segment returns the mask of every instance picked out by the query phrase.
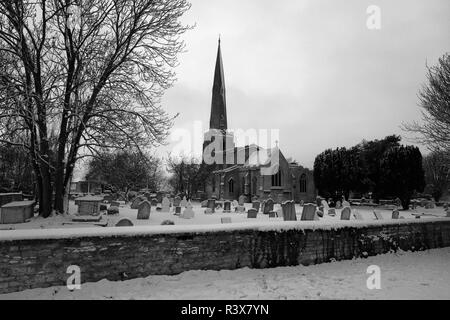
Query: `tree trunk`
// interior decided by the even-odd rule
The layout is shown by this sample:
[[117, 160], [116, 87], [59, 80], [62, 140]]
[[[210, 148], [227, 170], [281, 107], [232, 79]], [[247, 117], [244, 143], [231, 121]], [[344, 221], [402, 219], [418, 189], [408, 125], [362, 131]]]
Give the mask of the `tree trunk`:
[[66, 187], [64, 184], [64, 179], [63, 168], [59, 169], [56, 173], [55, 176], [55, 182], [54, 186], [55, 190], [55, 198], [54, 207], [56, 211], [56, 213], [60, 214], [64, 213], [64, 197], [66, 194]]
[[42, 185], [40, 199], [40, 214], [45, 218], [49, 217], [52, 211], [52, 189], [50, 175], [48, 171], [49, 170], [42, 170]]

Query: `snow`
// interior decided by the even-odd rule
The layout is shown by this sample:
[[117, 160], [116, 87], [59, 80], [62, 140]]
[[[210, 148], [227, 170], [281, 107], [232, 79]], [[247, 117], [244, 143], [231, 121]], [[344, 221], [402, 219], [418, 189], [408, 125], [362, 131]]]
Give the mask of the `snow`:
[[[208, 271], [189, 271], [178, 275], [170, 276], [160, 275], [115, 282], [104, 279], [95, 283], [83, 283], [80, 290], [69, 291], [65, 286], [26, 290], [21, 292], [0, 295], [0, 299], [232, 299], [450, 299], [450, 267], [450, 247], [417, 252], [397, 252], [360, 259], [348, 260], [309, 266], [281, 267], [268, 269], [252, 269], [246, 268], [234, 270]], [[367, 289], [366, 282], [369, 276], [366, 269], [372, 265], [380, 266], [381, 273], [381, 289]]]
[[[0, 225], [0, 241], [26, 239], [51, 239], [96, 236], [110, 236], [125, 235], [129, 236], [142, 235], [176, 233], [184, 232], [197, 233], [236, 230], [282, 231], [286, 230], [323, 229], [327, 230], [351, 227], [361, 228], [376, 225], [411, 223], [421, 223], [425, 221], [442, 221], [449, 220], [445, 215], [443, 208], [426, 209], [420, 208], [415, 210], [401, 211], [400, 215], [405, 219], [391, 220], [391, 210], [375, 209], [383, 215], [383, 220], [375, 220], [372, 207], [358, 207], [352, 208], [360, 213], [364, 220], [355, 220], [352, 214], [350, 221], [340, 220], [340, 210], [336, 209], [336, 217], [326, 215], [318, 221], [283, 221], [283, 218], [270, 218], [266, 215], [259, 213], [256, 219], [247, 219], [247, 213], [223, 213], [220, 208], [213, 214], [204, 214], [205, 208], [201, 208], [199, 203], [193, 203], [195, 215], [194, 219], [183, 219], [170, 212], [157, 211], [152, 207], [149, 220], [137, 220], [137, 209], [131, 209], [129, 205], [122, 204], [119, 209], [121, 214], [114, 216], [104, 216], [108, 223], [106, 228], [89, 223], [75, 223], [70, 220], [76, 212], [77, 207], [72, 200], [69, 205], [69, 215], [57, 215], [49, 218], [35, 217], [26, 223], [5, 225]], [[121, 218], [129, 218], [133, 223], [134, 227], [113, 227]], [[221, 217], [231, 217], [232, 223], [221, 224]], [[417, 220], [413, 214], [418, 213], [433, 214], [437, 216], [427, 215]], [[160, 225], [163, 220], [173, 220], [176, 225]], [[300, 219], [301, 206], [296, 204], [297, 219]], [[251, 204], [245, 204], [246, 209], [251, 208]], [[11, 228], [15, 230], [7, 230]]]

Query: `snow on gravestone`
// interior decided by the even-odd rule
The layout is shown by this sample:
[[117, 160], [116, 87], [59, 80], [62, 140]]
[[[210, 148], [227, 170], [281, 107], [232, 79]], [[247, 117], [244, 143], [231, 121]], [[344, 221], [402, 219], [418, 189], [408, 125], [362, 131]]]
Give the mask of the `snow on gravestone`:
[[341, 212], [341, 220], [350, 220], [351, 212], [351, 208], [347, 206], [348, 207], [344, 207]]
[[138, 219], [146, 220], [149, 219], [151, 208], [151, 203], [145, 200], [139, 204], [137, 216], [137, 220]]
[[392, 219], [399, 219], [399, 211], [398, 209], [394, 209], [392, 212]]
[[183, 213], [180, 217], [185, 219], [189, 219], [194, 218], [195, 212], [194, 214], [193, 207], [190, 201], [189, 201], [186, 206], [186, 208], [183, 212]]
[[322, 199], [321, 204], [326, 211], [322, 211], [325, 212], [326, 212], [330, 209], [328, 204], [327, 201], [323, 200]]
[[181, 208], [182, 207], [186, 207], [188, 203], [186, 197], [187, 196], [184, 196], [180, 203]]
[[264, 205], [263, 212], [264, 214], [268, 214], [270, 211], [274, 211], [273, 210], [274, 201], [270, 198], [268, 198], [268, 199], [264, 201]]
[[297, 221], [296, 213], [295, 208], [295, 202], [293, 201], [284, 201], [286, 202], [282, 203], [282, 213], [284, 221]]
[[277, 203], [274, 203], [272, 212], [273, 211], [277, 212], [277, 216], [280, 217], [284, 216], [283, 215], [282, 205]]
[[122, 218], [122, 219], [118, 221], [115, 225], [116, 227], [129, 226], [133, 226], [133, 224], [130, 219], [126, 218]]
[[169, 212], [170, 210], [170, 200], [166, 197], [165, 196], [162, 200], [162, 207], [161, 211], [164, 212]]
[[380, 212], [376, 212], [375, 209], [373, 212], [375, 216], [376, 220], [383, 220], [383, 217]]
[[315, 220], [316, 212], [316, 205], [311, 203], [310, 203], [303, 205], [303, 212], [302, 210], [301, 220], [306, 221], [311, 221]]
[[257, 213], [256, 209], [252, 208], [250, 208], [247, 212], [247, 218], [257, 218]]

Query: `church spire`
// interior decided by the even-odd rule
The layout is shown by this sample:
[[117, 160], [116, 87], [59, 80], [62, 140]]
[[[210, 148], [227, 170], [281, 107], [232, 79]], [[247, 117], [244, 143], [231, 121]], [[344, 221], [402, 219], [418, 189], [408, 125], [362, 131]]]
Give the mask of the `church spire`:
[[210, 129], [217, 129], [226, 130], [227, 128], [226, 100], [225, 95], [225, 84], [223, 66], [221, 53], [220, 40], [220, 35], [219, 37], [218, 44], [218, 48], [215, 69], [213, 86], [212, 93], [211, 111], [210, 120]]

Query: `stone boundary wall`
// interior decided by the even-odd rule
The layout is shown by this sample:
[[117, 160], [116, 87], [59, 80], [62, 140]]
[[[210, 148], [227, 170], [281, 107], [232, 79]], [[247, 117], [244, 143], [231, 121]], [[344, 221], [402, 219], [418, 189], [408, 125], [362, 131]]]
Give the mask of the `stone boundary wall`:
[[[255, 227], [225, 228], [214, 230], [180, 231], [183, 229], [171, 229], [167, 232], [144, 231], [152, 229], [135, 227], [111, 228], [94, 228], [59, 230], [52, 236], [52, 229], [38, 230], [34, 233], [11, 231], [0, 231], [0, 294], [33, 288], [65, 285], [69, 276], [66, 272], [69, 265], [78, 265], [81, 270], [81, 282], [94, 282], [105, 278], [111, 280], [122, 280], [151, 275], [167, 275], [176, 274], [189, 270], [208, 269], [215, 270], [243, 268], [266, 268], [280, 266], [308, 265], [337, 260], [371, 256], [399, 249], [406, 250], [422, 250], [450, 246], [450, 219], [421, 220], [390, 223], [348, 224], [320, 227], [306, 224], [299, 227], [300, 222], [294, 222], [294, 227], [259, 228]], [[44, 238], [44, 231], [51, 234]], [[138, 228], [139, 232], [132, 232], [133, 228]], [[97, 231], [101, 235], [93, 235]]]

